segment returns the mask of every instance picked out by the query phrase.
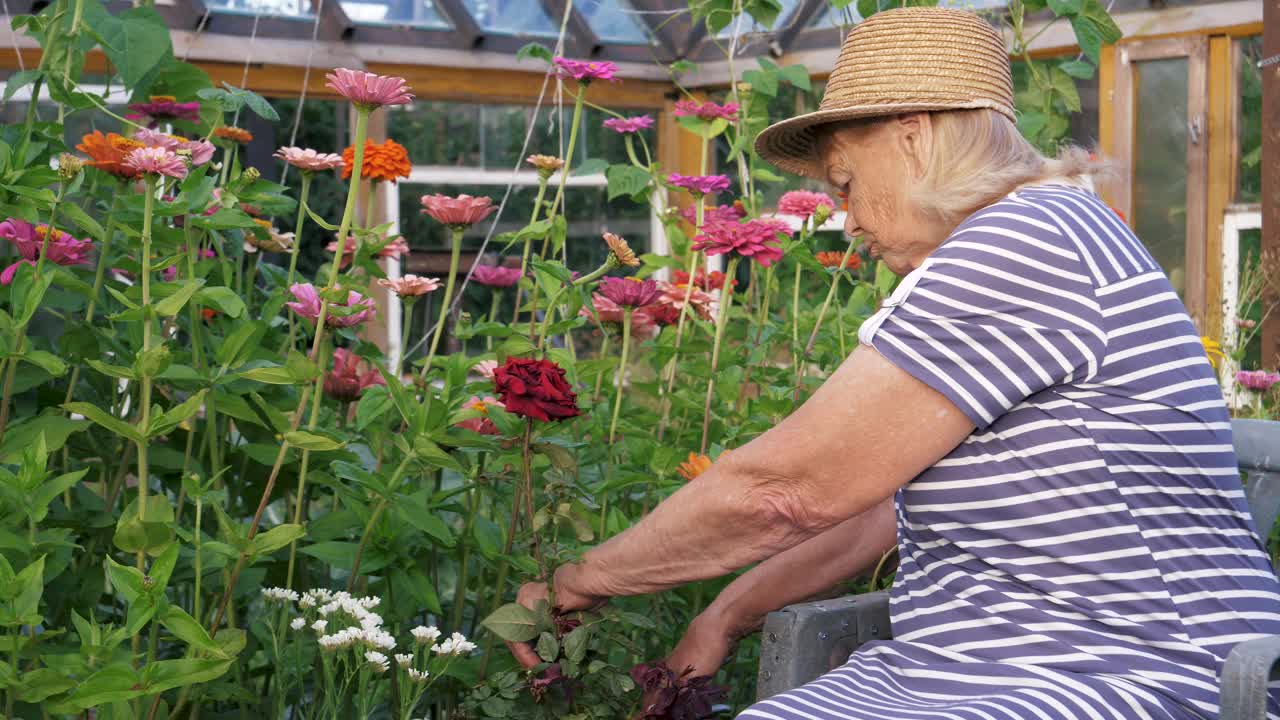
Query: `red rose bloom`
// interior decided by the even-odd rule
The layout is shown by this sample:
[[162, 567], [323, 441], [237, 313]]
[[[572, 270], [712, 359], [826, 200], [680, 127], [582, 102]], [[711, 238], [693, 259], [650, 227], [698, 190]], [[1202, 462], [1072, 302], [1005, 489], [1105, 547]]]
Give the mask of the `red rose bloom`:
[[551, 361], [520, 358], [509, 358], [504, 365], [496, 369], [494, 375], [495, 390], [507, 411], [520, 416], [545, 421], [556, 421], [581, 415], [576, 403], [576, 395], [565, 379], [565, 370]]

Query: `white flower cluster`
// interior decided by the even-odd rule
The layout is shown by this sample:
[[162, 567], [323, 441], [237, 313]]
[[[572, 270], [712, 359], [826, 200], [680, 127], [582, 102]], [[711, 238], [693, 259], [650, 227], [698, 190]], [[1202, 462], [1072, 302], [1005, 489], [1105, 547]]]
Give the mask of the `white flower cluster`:
[[261, 595], [269, 602], [293, 602], [299, 600], [299, 595], [296, 591], [278, 587], [261, 588]]
[[440, 630], [434, 626], [427, 627], [425, 626], [416, 626], [410, 632], [419, 645], [429, 645], [435, 642], [442, 634]]
[[374, 651], [366, 651], [365, 658], [369, 665], [374, 671], [379, 673], [384, 672], [389, 669], [389, 662], [387, 656], [382, 653]]
[[454, 632], [451, 637], [440, 643], [433, 646], [432, 650], [440, 655], [454, 655], [461, 656], [468, 655], [476, 649], [477, 645], [469, 641], [460, 633]]
[[395, 654], [394, 659], [401, 668], [408, 668], [412, 665], [414, 657], [412, 654]]
[[306, 622], [305, 618], [299, 617], [293, 619], [290, 623], [290, 628], [296, 631], [301, 630], [305, 626]]
[[429, 675], [429, 673], [425, 671], [421, 671], [410, 667], [407, 672], [408, 676], [413, 682], [421, 684], [427, 682]]

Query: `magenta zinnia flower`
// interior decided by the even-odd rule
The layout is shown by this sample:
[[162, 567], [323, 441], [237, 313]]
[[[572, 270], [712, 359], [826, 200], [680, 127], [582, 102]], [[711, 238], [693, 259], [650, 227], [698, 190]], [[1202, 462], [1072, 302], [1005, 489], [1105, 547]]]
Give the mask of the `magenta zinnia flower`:
[[736, 119], [739, 108], [738, 103], [729, 103], [722, 105], [712, 102], [699, 103], [692, 100], [680, 100], [675, 103], [673, 114], [677, 116], [691, 116], [706, 120], [724, 119], [730, 121]]
[[661, 295], [661, 291], [656, 281], [651, 279], [640, 280], [635, 278], [622, 278], [604, 277], [599, 284], [599, 292], [604, 296], [621, 307], [636, 308], [651, 304]]
[[455, 229], [461, 229], [482, 221], [497, 209], [490, 197], [475, 197], [464, 194], [454, 197], [436, 194], [422, 196], [420, 200], [423, 206], [422, 211], [443, 224]]
[[[703, 223], [720, 222], [735, 222], [746, 216], [746, 211], [739, 201], [731, 205], [723, 205], [704, 208]], [[696, 222], [696, 205], [691, 205], [681, 210], [681, 216], [692, 225]]]
[[730, 186], [731, 182], [729, 178], [722, 175], [700, 176], [686, 176], [673, 173], [668, 175], [667, 181], [677, 187], [682, 188], [695, 195], [705, 195], [726, 191]]
[[1236, 377], [1237, 382], [1248, 389], [1260, 392], [1266, 392], [1273, 386], [1280, 382], [1280, 373], [1271, 372], [1260, 370], [1254, 371], [1241, 371], [1237, 372]]
[[614, 131], [620, 134], [636, 133], [642, 130], [654, 127], [654, 120], [649, 115], [642, 115], [626, 118], [612, 118], [606, 119], [603, 123], [603, 127]]
[[273, 156], [305, 172], [326, 171], [343, 167], [344, 161], [342, 155], [331, 153], [320, 153], [315, 150], [295, 147], [280, 147]]
[[326, 375], [323, 382], [324, 393], [338, 400], [350, 402], [359, 399], [366, 388], [375, 385], [386, 385], [385, 380], [375, 367], [370, 366], [362, 369], [362, 362], [359, 356], [343, 348], [334, 350], [334, 366]]
[[345, 68], [339, 68], [326, 75], [328, 86], [360, 108], [370, 111], [382, 106], [407, 104], [415, 98], [409, 91], [403, 78], [388, 76], [382, 76], [362, 71]]
[[826, 193], [801, 190], [786, 192], [778, 201], [778, 210], [780, 214], [795, 216], [806, 220], [816, 213], [819, 206], [826, 206], [834, 211], [835, 203]]
[[[349, 291], [346, 302], [342, 304], [330, 303], [325, 324], [330, 327], [350, 327], [363, 322], [373, 316], [375, 309], [375, 302], [370, 298], [366, 298], [354, 291]], [[319, 317], [322, 303], [316, 288], [310, 284], [297, 283], [289, 288], [295, 299], [294, 301], [285, 304], [300, 316], [314, 320]]]
[[562, 77], [576, 79], [581, 83], [586, 84], [593, 80], [603, 80], [616, 82], [615, 74], [618, 70], [617, 66], [611, 62], [584, 61], [572, 60], [561, 57], [555, 57], [553, 62], [557, 70]]
[[198, 122], [200, 105], [197, 101], [181, 103], [171, 96], [151, 96], [149, 102], [132, 104], [127, 107], [134, 112], [125, 116], [130, 120], [148, 120], [149, 127], [155, 127], [164, 121], [183, 120]]
[[[10, 241], [18, 251], [22, 259], [5, 269], [0, 275], [0, 284], [7, 285], [11, 283], [14, 275], [21, 264], [36, 265], [46, 236], [50, 231], [46, 225], [35, 226], [23, 220], [10, 218], [0, 223], [0, 237]], [[54, 235], [48, 238], [47, 253], [46, 260], [55, 264], [65, 266], [88, 263], [92, 240], [79, 240], [60, 230], [53, 230]]]
[[[379, 258], [385, 258], [398, 259], [402, 256], [409, 253], [410, 249], [406, 241], [401, 237], [396, 237], [378, 249], [374, 254]], [[340, 267], [344, 268], [349, 265], [355, 252], [356, 240], [353, 236], [348, 236], [343, 248], [343, 258]], [[336, 253], [338, 249], [338, 241], [333, 241], [326, 246], [326, 250], [331, 253]], [[367, 245], [364, 249], [368, 253], [369, 248]]]
[[783, 252], [776, 237], [780, 233], [790, 234], [788, 227], [782, 221], [763, 219], [754, 219], [744, 223], [725, 222], [704, 225], [702, 234], [695, 237], [693, 250], [703, 251], [710, 256], [732, 253], [755, 260], [762, 266], [767, 267], [783, 257]]
[[482, 285], [493, 287], [511, 287], [519, 282], [521, 275], [521, 269], [490, 265], [476, 265], [471, 273], [472, 280]]
[[162, 175], [180, 179], [185, 178], [189, 171], [186, 164], [174, 151], [159, 147], [144, 147], [133, 150], [125, 159], [125, 166], [140, 174], [155, 175]]

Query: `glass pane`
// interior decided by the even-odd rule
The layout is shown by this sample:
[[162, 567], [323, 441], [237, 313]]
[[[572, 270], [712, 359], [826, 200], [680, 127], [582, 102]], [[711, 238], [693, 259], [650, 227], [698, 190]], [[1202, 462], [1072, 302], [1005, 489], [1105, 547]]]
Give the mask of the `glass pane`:
[[731, 38], [735, 31], [740, 34], [769, 31], [776, 32], [788, 27], [793, 20], [794, 12], [800, 4], [800, 0], [781, 0], [782, 9], [774, 23], [773, 28], [765, 28], [756, 23], [751, 15], [744, 12], [727, 25], [716, 37], [720, 38]]
[[260, 14], [266, 16], [302, 17], [313, 17], [312, 8], [309, 0], [209, 0], [205, 3], [211, 10], [252, 14]]
[[811, 28], [826, 28], [846, 26], [851, 26], [860, 22], [862, 18], [857, 11], [855, 3], [851, 3], [846, 8], [839, 10], [834, 7], [828, 7], [824, 12], [816, 13], [807, 26]]
[[1261, 191], [1262, 90], [1261, 71], [1257, 64], [1262, 58], [1262, 37], [1257, 36], [1241, 40], [1238, 86], [1240, 95], [1238, 123], [1240, 160], [1237, 202], [1248, 203], [1259, 203]]
[[480, 120], [480, 105], [446, 102], [416, 101], [409, 105], [388, 108], [388, 136], [406, 146], [411, 162], [416, 165], [446, 165], [477, 166], [481, 165]]
[[1174, 288], [1181, 294], [1185, 286], [1186, 262], [1186, 221], [1188, 110], [1188, 59], [1184, 57], [1134, 63], [1133, 70], [1135, 90], [1133, 203], [1134, 227], [1138, 236], [1167, 273]]
[[[1245, 351], [1238, 366], [1243, 369], [1257, 369], [1262, 367], [1261, 360], [1262, 340], [1260, 336], [1260, 328], [1263, 321], [1264, 304], [1255, 297], [1249, 298], [1241, 297], [1242, 306], [1238, 311], [1238, 318], [1252, 323], [1252, 327], [1241, 327], [1239, 331], [1240, 348]], [[1261, 229], [1240, 230], [1239, 239], [1239, 265], [1238, 270], [1242, 287], [1257, 284], [1245, 280], [1252, 274], [1255, 278], [1261, 271], [1260, 264], [1261, 248]]]
[[452, 24], [443, 13], [438, 9], [434, 0], [344, 0], [340, 5], [353, 22], [364, 24], [384, 24], [407, 25], [430, 29], [450, 29]]
[[603, 41], [618, 44], [650, 44], [651, 34], [636, 12], [630, 0], [587, 0], [579, 4], [575, 4], [575, 8], [581, 13], [592, 30]]
[[462, 0], [465, 6], [480, 27], [487, 32], [515, 35], [546, 36], [558, 36], [558, 24], [549, 17], [538, 0]]

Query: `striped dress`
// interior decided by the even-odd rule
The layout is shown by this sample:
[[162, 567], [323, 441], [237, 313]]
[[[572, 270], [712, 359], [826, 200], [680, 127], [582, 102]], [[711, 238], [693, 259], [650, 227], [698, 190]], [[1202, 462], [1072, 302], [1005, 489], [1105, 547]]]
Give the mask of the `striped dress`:
[[[844, 665], [812, 683], [756, 704], [738, 717], [777, 720], [1181, 720], [1218, 718], [1218, 678], [1225, 657], [1238, 642], [1280, 632], [1280, 588], [1250, 517], [1236, 466], [1228, 414], [1193, 323], [1161, 270], [1131, 231], [1092, 192], [1046, 183], [1022, 189], [968, 218], [897, 290], [860, 331], [860, 339], [899, 367], [943, 394], [971, 418], [977, 428], [958, 448], [898, 491], [895, 499], [901, 564], [890, 600], [894, 640], [867, 643]], [[1280, 697], [1273, 693], [1270, 718], [1280, 718]]]

